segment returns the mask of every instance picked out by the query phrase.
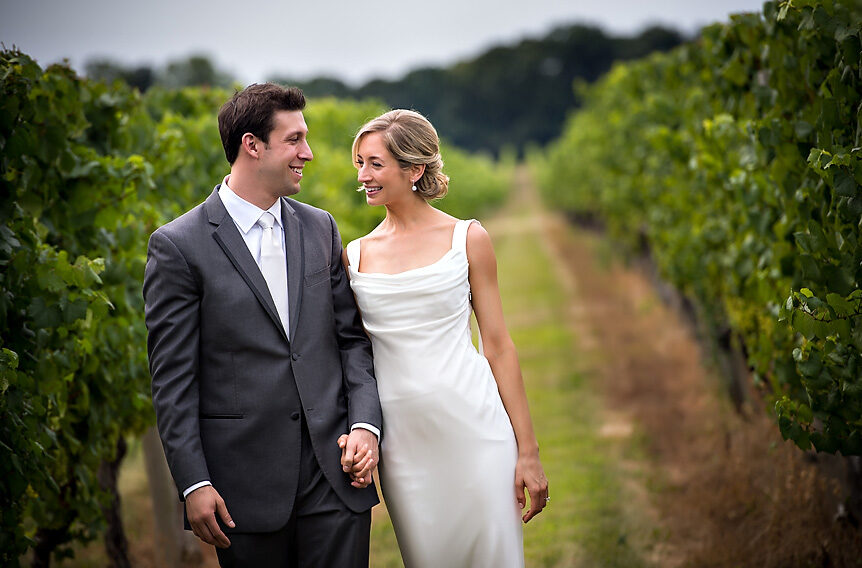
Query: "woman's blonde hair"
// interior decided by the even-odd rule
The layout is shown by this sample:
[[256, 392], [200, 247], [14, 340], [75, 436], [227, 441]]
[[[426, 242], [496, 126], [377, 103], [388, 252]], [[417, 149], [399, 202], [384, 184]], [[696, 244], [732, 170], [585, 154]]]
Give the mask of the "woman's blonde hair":
[[415, 184], [418, 194], [428, 201], [444, 197], [448, 190], [449, 177], [442, 172], [443, 163], [440, 153], [438, 135], [432, 124], [423, 116], [415, 111], [397, 109], [385, 113], [362, 126], [355, 137], [352, 148], [352, 156], [355, 164], [360, 140], [369, 133], [381, 133], [386, 148], [398, 162], [402, 169], [407, 169], [412, 165], [426, 165], [423, 174]]

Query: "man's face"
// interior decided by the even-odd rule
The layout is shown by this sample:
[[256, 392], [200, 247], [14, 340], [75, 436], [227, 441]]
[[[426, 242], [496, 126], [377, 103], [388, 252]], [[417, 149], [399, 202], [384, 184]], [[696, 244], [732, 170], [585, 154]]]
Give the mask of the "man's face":
[[308, 129], [301, 111], [277, 111], [274, 117], [274, 128], [270, 133], [268, 143], [263, 145], [260, 157], [259, 181], [275, 196], [289, 196], [299, 192], [303, 168], [306, 162], [314, 158], [307, 140]]

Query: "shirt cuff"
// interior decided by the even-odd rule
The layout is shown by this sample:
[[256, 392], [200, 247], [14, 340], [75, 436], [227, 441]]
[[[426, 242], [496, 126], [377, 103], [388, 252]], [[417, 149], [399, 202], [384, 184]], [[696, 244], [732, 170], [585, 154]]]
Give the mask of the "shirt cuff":
[[367, 430], [373, 433], [377, 438], [379, 443], [380, 435], [380, 430], [376, 427], [370, 424], [366, 423], [359, 422], [352, 425], [350, 430], [352, 431], [357, 428], [362, 428]]
[[212, 485], [209, 480], [205, 480], [197, 483], [193, 485], [186, 489], [183, 493], [184, 500], [190, 493], [199, 488], [204, 486], [208, 486]]

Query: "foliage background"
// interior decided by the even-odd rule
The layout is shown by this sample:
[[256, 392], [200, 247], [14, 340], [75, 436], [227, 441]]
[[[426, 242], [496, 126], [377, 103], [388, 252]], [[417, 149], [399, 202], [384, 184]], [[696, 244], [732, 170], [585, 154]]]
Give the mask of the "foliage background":
[[663, 277], [693, 301], [700, 317], [714, 334], [728, 328], [732, 342], [745, 354], [755, 380], [772, 401], [782, 433], [802, 448], [846, 455], [862, 455], [862, 289], [862, 193], [862, 55], [860, 7], [854, 2], [805, 0], [764, 4], [763, 14], [734, 15], [729, 23], [704, 28], [699, 41], [629, 64], [620, 64], [594, 86], [580, 86], [585, 108], [571, 117], [561, 138], [533, 160], [547, 199], [577, 216], [599, 220], [630, 253], [648, 253]]

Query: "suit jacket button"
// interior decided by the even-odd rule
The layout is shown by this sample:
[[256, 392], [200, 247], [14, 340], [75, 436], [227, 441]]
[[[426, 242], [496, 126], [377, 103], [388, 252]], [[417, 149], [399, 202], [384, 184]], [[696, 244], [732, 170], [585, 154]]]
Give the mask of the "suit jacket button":
[[298, 412], [293, 412], [290, 416], [292, 420], [298, 420], [300, 417], [300, 413]]
[[297, 361], [299, 358], [299, 354], [297, 353], [292, 353], [291, 358], [293, 361]]

